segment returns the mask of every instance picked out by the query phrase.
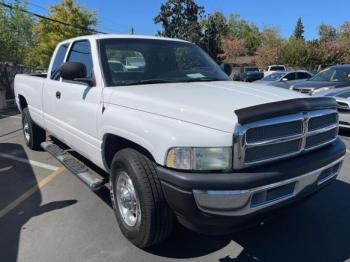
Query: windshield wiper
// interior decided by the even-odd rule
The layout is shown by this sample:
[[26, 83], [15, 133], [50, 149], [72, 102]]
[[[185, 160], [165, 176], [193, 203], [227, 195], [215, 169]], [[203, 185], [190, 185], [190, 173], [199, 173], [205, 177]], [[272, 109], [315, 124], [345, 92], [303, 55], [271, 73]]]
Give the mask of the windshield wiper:
[[172, 81], [165, 79], [147, 79], [145, 80], [133, 81], [129, 81], [121, 82], [120, 85], [127, 86], [136, 85], [151, 84], [168, 83], [174, 83], [174, 81]]

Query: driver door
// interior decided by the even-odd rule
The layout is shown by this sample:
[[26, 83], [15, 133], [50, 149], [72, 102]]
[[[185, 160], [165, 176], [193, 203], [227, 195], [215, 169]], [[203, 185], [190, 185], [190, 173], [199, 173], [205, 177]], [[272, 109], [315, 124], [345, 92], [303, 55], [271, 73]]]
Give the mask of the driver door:
[[[61, 80], [54, 88], [53, 93], [55, 93], [56, 105], [57, 109], [53, 112], [53, 116], [58, 124], [60, 129], [64, 131], [64, 142], [81, 154], [92, 160], [97, 156], [96, 152], [101, 144], [97, 137], [97, 115], [99, 111], [102, 89], [101, 87], [93, 86], [89, 86], [85, 83], [73, 81], [69, 81]], [[79, 62], [84, 64], [87, 70], [87, 77], [92, 78], [94, 77], [94, 71], [93, 60], [91, 50], [91, 43], [87, 40], [80, 40], [72, 43], [69, 50], [66, 60], [68, 62]]]

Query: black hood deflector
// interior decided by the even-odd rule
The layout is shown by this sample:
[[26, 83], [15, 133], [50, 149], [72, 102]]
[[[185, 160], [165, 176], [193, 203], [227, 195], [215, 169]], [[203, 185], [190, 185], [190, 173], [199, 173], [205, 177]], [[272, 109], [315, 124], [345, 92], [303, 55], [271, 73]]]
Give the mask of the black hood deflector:
[[309, 98], [300, 98], [269, 103], [254, 106], [236, 110], [235, 112], [238, 118], [238, 123], [242, 124], [280, 116], [298, 113], [300, 112], [317, 110], [324, 109], [337, 109], [337, 104], [335, 99], [331, 97], [311, 97]]

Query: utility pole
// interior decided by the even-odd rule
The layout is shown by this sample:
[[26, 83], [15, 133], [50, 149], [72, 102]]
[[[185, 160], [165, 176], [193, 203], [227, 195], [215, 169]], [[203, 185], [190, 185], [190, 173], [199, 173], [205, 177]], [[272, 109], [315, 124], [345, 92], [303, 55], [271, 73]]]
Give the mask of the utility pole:
[[135, 31], [133, 26], [130, 31], [130, 34], [133, 35], [135, 34]]

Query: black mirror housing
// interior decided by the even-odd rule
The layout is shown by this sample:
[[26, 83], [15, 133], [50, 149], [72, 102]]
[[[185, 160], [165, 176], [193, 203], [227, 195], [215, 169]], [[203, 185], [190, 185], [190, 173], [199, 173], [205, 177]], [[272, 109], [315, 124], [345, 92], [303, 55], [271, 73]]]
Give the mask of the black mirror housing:
[[77, 79], [78, 78], [86, 78], [87, 76], [87, 72], [86, 67], [83, 63], [77, 62], [65, 62], [60, 68], [60, 76], [65, 80], [69, 80], [73, 81]]

